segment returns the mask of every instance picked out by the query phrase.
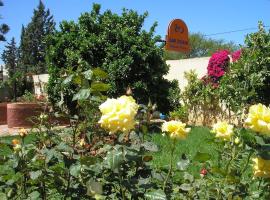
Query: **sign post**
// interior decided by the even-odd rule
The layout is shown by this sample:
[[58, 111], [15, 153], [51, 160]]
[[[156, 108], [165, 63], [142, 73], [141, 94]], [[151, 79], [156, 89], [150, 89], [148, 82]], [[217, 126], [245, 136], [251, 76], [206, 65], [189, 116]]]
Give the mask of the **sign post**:
[[188, 37], [188, 29], [185, 23], [180, 19], [175, 19], [171, 21], [168, 27], [168, 31], [167, 31], [165, 48], [166, 50], [171, 51], [181, 52], [188, 53], [190, 50], [189, 42]]

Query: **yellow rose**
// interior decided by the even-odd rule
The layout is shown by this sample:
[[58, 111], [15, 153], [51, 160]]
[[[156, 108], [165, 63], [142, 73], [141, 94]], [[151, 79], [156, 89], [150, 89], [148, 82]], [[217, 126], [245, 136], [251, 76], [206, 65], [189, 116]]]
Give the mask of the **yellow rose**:
[[270, 135], [270, 108], [266, 107], [267, 106], [260, 104], [256, 104], [258, 105], [254, 105], [249, 108], [249, 111], [247, 119], [245, 121], [245, 125], [249, 127], [251, 129], [257, 132]]
[[265, 160], [259, 157], [257, 157], [253, 159], [254, 164], [253, 165], [254, 177], [258, 177], [269, 178], [270, 176], [270, 160]]
[[233, 125], [231, 125], [224, 121], [225, 122], [217, 122], [217, 123], [213, 125], [213, 128], [211, 132], [216, 134], [216, 137], [219, 138], [220, 138], [226, 141], [229, 141], [231, 137], [233, 134]]
[[27, 133], [26, 129], [22, 128], [19, 129], [19, 134], [21, 137], [25, 137], [27, 134]]
[[102, 114], [102, 116], [98, 123], [100, 123], [101, 127], [110, 131], [110, 133], [114, 133], [118, 131], [121, 131], [125, 133], [129, 131], [134, 128], [135, 122], [135, 117], [137, 113], [139, 107], [131, 96], [121, 96], [120, 98], [114, 99], [107, 99], [104, 103], [99, 106], [99, 108]]
[[166, 122], [165, 121], [162, 125], [162, 132], [166, 132], [169, 133], [169, 136], [174, 139], [186, 139], [188, 131], [189, 133], [191, 129], [190, 128], [186, 128], [186, 124], [179, 121], [173, 120], [172, 121]]

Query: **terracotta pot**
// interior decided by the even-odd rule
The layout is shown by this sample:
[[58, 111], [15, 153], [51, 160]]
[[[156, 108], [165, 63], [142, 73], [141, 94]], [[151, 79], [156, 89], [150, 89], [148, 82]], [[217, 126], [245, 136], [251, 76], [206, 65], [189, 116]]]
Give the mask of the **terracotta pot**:
[[7, 123], [7, 103], [0, 103], [0, 125], [8, 124]]
[[34, 117], [38, 117], [41, 113], [43, 111], [41, 105], [40, 105], [36, 103], [9, 103], [11, 104], [7, 104], [7, 120], [8, 128], [19, 127], [21, 127], [28, 128], [33, 126], [35, 122]]

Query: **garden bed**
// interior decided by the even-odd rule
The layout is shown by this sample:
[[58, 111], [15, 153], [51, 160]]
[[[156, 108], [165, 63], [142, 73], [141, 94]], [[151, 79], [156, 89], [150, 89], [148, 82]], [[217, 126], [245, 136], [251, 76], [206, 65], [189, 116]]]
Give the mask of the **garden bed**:
[[43, 109], [42, 108], [40, 104], [34, 103], [9, 103], [11, 104], [7, 104], [7, 120], [8, 128], [21, 127], [26, 127], [24, 128], [32, 127], [34, 124], [36, 120], [34, 118], [40, 115]]

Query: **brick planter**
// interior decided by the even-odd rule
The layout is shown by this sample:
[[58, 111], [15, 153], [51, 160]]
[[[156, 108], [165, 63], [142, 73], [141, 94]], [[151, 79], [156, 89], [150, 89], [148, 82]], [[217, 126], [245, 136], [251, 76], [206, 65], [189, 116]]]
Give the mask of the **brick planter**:
[[11, 104], [7, 104], [7, 120], [8, 128], [21, 127], [28, 128], [33, 126], [34, 124], [30, 119], [34, 120], [33, 119], [33, 117], [35, 117], [39, 116], [42, 111], [42, 107], [39, 104], [35, 103], [9, 103]]
[[7, 123], [7, 103], [0, 103], [0, 125], [8, 124]]

